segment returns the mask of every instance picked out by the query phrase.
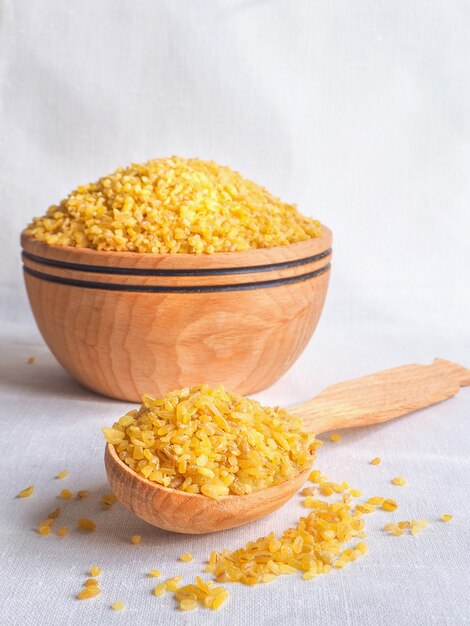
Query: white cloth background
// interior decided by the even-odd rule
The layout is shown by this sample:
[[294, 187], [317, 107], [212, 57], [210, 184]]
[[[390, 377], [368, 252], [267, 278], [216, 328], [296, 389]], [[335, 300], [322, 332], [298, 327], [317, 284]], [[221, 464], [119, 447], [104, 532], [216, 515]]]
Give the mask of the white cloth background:
[[[368, 494], [396, 497], [401, 506], [395, 515], [377, 514], [368, 521], [370, 555], [346, 569], [307, 583], [295, 575], [255, 589], [232, 584], [230, 602], [218, 613], [178, 614], [171, 597], [153, 598], [145, 573], [156, 566], [168, 577], [184, 571], [187, 581], [198, 573], [211, 548], [235, 547], [272, 529], [282, 531], [304, 512], [296, 498], [278, 512], [243, 529], [197, 538], [163, 533], [139, 521], [121, 507], [102, 513], [98, 498], [106, 489], [100, 429], [126, 410], [128, 406], [93, 395], [74, 383], [53, 359], [36, 330], [22, 284], [18, 237], [25, 224], [76, 186], [133, 161], [174, 154], [210, 158], [233, 167], [332, 227], [335, 237], [332, 282], [321, 324], [306, 351], [284, 379], [257, 396], [268, 404], [293, 405], [309, 398], [331, 383], [407, 362], [429, 362], [436, 355], [470, 365], [470, 176], [470, 5], [466, 1], [324, 0], [225, 0], [138, 0], [0, 0], [0, 217], [0, 354], [1, 394], [0, 621], [2, 625], [157, 624], [338, 624], [361, 625], [468, 624], [470, 611], [468, 504], [470, 391], [465, 390], [448, 402], [380, 427], [344, 432], [341, 444], [327, 444], [319, 454], [318, 466], [334, 479], [347, 480]], [[93, 490], [91, 500], [66, 504], [66, 523], [88, 513], [99, 523], [92, 536], [40, 537], [33, 529], [44, 514], [58, 505], [57, 494], [62, 487]], [[419, 537], [388, 538], [380, 529], [385, 522], [427, 516], [432, 526]], [[103, 567], [103, 596], [87, 603], [73, 600], [93, 562]], [[15, 500], [16, 492], [34, 481], [35, 495], [26, 501]], [[126, 600], [127, 612], [116, 616], [108, 605], [119, 598]], [[388, 483], [394, 475], [405, 475], [410, 487], [401, 489]], [[187, 549], [196, 556], [193, 564], [179, 564], [176, 558]], [[142, 534], [143, 546], [129, 545], [130, 534]], [[67, 466], [70, 478], [54, 482], [53, 476]], [[451, 525], [437, 521], [446, 511], [455, 514]], [[367, 462], [376, 455], [383, 456], [383, 465], [371, 468]], [[36, 355], [36, 365], [25, 364], [29, 355]]]

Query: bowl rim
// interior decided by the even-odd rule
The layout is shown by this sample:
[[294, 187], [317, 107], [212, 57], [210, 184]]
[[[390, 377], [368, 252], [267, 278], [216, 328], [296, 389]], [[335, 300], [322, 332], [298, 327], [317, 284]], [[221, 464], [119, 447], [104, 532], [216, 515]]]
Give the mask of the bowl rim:
[[296, 262], [310, 263], [327, 256], [331, 253], [332, 233], [328, 227], [321, 224], [323, 232], [321, 237], [312, 238], [299, 242], [268, 248], [258, 248], [241, 251], [217, 252], [212, 254], [180, 253], [169, 253], [165, 254], [130, 252], [106, 251], [67, 246], [51, 245], [27, 235], [25, 229], [21, 234], [21, 244], [24, 256], [33, 260], [38, 259], [64, 265], [71, 264], [106, 268], [110, 267], [152, 269], [158, 268], [165, 269], [192, 268], [206, 270], [218, 268], [246, 268], [276, 265], [287, 265]]

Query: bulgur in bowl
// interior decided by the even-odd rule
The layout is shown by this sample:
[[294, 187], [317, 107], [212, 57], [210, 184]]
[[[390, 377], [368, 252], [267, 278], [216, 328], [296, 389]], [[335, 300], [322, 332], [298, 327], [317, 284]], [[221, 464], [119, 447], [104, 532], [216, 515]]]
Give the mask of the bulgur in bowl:
[[175, 159], [162, 159], [120, 170], [94, 184], [81, 186], [45, 216], [35, 220], [22, 234], [24, 273], [29, 300], [39, 329], [52, 352], [70, 374], [88, 388], [114, 398], [138, 402], [143, 393], [163, 395], [169, 390], [198, 384], [223, 385], [237, 393], [249, 394], [271, 385], [295, 362], [313, 334], [322, 310], [329, 281], [332, 237], [329, 228], [301, 215], [293, 205], [287, 205], [262, 188], [213, 162]]

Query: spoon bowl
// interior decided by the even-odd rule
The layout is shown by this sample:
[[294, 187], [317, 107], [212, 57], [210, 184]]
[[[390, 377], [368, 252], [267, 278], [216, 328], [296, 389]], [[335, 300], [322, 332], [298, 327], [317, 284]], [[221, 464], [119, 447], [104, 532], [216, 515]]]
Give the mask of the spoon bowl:
[[[369, 425], [387, 421], [444, 400], [456, 394], [460, 388], [470, 384], [470, 369], [442, 359], [437, 359], [430, 365], [407, 365], [331, 386], [307, 403], [290, 409], [291, 413], [302, 417], [305, 430], [318, 433], [334, 429]], [[302, 472], [293, 478], [277, 485], [242, 496], [230, 495], [214, 499], [207, 496], [166, 487], [146, 479], [131, 469], [119, 458], [113, 445], [107, 444], [105, 452], [105, 467], [113, 491], [120, 501], [136, 515], [153, 525], [171, 531], [190, 534], [200, 534], [225, 530], [246, 524], [274, 511], [290, 499], [309, 477], [310, 469]]]
[[289, 500], [308, 478], [310, 470], [306, 470], [291, 479], [274, 486], [242, 496], [230, 495], [214, 499], [201, 494], [193, 494], [181, 490], [169, 488], [148, 480], [133, 471], [119, 458], [113, 445], [108, 443], [105, 450], [105, 468], [113, 491], [120, 501], [137, 516], [151, 524], [170, 531], [188, 534], [200, 534], [224, 530], [243, 525], [255, 520], [276, 510]]

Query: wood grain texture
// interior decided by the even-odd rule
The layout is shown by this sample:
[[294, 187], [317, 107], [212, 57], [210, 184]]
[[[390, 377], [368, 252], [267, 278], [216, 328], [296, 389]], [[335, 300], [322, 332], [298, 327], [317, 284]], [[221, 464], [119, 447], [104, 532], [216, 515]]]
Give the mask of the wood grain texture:
[[330, 386], [310, 401], [288, 410], [292, 413], [298, 415], [304, 420], [305, 429], [318, 434], [329, 430], [371, 425], [387, 421], [442, 401], [455, 395], [461, 387], [470, 385], [470, 369], [437, 357], [431, 365], [410, 364]]
[[[328, 289], [331, 233], [325, 226], [324, 237], [282, 247], [211, 255], [160, 255], [106, 252], [47, 245], [22, 235], [24, 251], [41, 258], [87, 266], [176, 270], [211, 270], [221, 268], [246, 268], [295, 261], [326, 253], [322, 258], [305, 264], [265, 271], [245, 271], [240, 274], [200, 276], [161, 276], [119, 275], [48, 266], [29, 258], [24, 258], [25, 270], [46, 273], [49, 278], [97, 281], [106, 285], [134, 285], [176, 287], [232, 285], [290, 278], [297, 281], [272, 287], [258, 287], [244, 291], [220, 291], [197, 293], [142, 293], [60, 284], [25, 273], [25, 281], [30, 302], [37, 324], [47, 344], [57, 359], [70, 374], [88, 388], [108, 396], [129, 401], [139, 401], [143, 393], [162, 395], [174, 389], [204, 382], [213, 385], [223, 384], [227, 389], [243, 394], [254, 393], [272, 384], [289, 369], [304, 349], [317, 325]], [[310, 279], [298, 281], [298, 276], [320, 269], [322, 273]]]
[[[470, 370], [445, 360], [437, 359], [430, 366], [407, 365], [331, 386], [312, 400], [291, 410], [305, 420], [306, 429], [310, 429], [317, 433], [333, 429], [370, 425], [386, 421], [451, 397], [463, 386], [470, 385]], [[105, 451], [105, 464], [108, 477], [114, 493], [134, 513], [151, 524], [172, 531], [191, 534], [207, 533], [240, 526], [276, 510], [291, 498], [307, 479], [310, 470], [305, 471], [294, 478], [279, 485], [244, 496], [226, 496], [216, 500], [199, 494], [191, 494], [161, 486], [138, 475], [119, 459], [113, 446], [108, 444]]]

